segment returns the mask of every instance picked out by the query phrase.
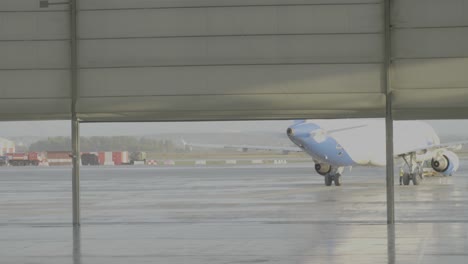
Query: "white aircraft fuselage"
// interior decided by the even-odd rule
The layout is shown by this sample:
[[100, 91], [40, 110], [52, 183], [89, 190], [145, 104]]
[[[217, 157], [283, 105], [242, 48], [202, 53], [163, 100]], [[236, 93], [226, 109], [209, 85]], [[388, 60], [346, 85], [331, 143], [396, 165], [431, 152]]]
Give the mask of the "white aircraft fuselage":
[[[294, 124], [288, 128], [287, 133], [290, 140], [300, 147], [306, 152], [318, 163], [326, 163], [335, 166], [354, 166], [358, 165], [385, 166], [386, 162], [386, 152], [385, 125], [384, 121], [378, 120], [365, 120], [361, 121], [349, 120], [326, 120], [310, 121], [308, 120], [301, 123]], [[394, 154], [403, 153], [418, 149], [423, 149], [440, 144], [440, 139], [434, 130], [429, 124], [419, 121], [396, 121], [394, 124]], [[431, 153], [419, 154], [417, 158], [426, 160]]]
[[[295, 122], [295, 124], [289, 127], [286, 132], [290, 140], [311, 156], [315, 163], [315, 170], [325, 178], [325, 185], [330, 186], [334, 181], [337, 186], [341, 185], [340, 178], [345, 167], [360, 166], [386, 166], [386, 149], [385, 124], [383, 120], [304, 120]], [[464, 142], [441, 144], [440, 139], [435, 131], [429, 124], [419, 121], [396, 121], [393, 126], [394, 136], [394, 157], [401, 158], [400, 175], [400, 184], [408, 185], [412, 181], [414, 185], [419, 185], [424, 176], [423, 167], [431, 167], [435, 173], [451, 177], [459, 168], [459, 158], [452, 150], [460, 147]]]

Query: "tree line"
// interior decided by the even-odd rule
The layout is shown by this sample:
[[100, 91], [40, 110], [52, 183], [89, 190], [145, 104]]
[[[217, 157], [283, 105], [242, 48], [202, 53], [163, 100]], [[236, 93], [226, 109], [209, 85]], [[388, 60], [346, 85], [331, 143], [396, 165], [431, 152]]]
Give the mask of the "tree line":
[[[80, 150], [83, 152], [112, 151], [135, 151], [168, 152], [174, 152], [178, 150], [173, 141], [164, 139], [160, 140], [142, 137], [141, 138], [128, 136], [123, 136], [103, 137], [96, 136], [92, 137], [80, 137]], [[29, 151], [34, 151], [38, 152], [45, 151], [71, 151], [71, 137], [50, 137], [50, 138], [32, 143], [29, 147]]]

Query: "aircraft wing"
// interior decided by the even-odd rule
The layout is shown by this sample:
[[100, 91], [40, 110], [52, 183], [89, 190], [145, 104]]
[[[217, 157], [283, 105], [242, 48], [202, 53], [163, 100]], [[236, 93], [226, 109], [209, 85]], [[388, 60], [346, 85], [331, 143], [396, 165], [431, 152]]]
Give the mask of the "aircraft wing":
[[461, 149], [462, 145], [468, 144], [468, 141], [457, 141], [459, 142], [454, 142], [439, 144], [430, 146], [423, 148], [414, 149], [410, 150], [400, 153], [395, 153], [394, 156], [396, 157], [400, 157], [414, 153], [419, 154], [425, 154], [425, 153], [433, 151], [446, 150], [450, 149], [451, 150], [457, 150]]
[[302, 152], [303, 150], [298, 147], [291, 147], [273, 146], [251, 145], [230, 145], [214, 144], [210, 144], [190, 143], [184, 142], [184, 145], [188, 147], [193, 147], [212, 148], [216, 148], [233, 149], [252, 150], [262, 150], [273, 151], [292, 152]]

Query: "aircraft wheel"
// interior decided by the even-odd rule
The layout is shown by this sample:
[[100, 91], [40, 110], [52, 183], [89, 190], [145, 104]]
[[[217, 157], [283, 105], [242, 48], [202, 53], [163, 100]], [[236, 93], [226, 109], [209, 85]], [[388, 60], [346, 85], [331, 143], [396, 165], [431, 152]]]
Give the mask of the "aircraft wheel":
[[336, 174], [334, 177], [334, 180], [335, 186], [341, 186], [341, 184], [340, 180], [341, 176], [340, 174]]
[[421, 175], [418, 173], [413, 173], [412, 176], [413, 184], [415, 185], [419, 185], [421, 183], [422, 179], [422, 175]]
[[328, 174], [324, 176], [325, 184], [327, 186], [331, 186], [332, 182], [332, 180], [333, 180], [331, 175]]
[[410, 181], [410, 174], [408, 173], [404, 173], [403, 176], [403, 184], [405, 185], [409, 185]]

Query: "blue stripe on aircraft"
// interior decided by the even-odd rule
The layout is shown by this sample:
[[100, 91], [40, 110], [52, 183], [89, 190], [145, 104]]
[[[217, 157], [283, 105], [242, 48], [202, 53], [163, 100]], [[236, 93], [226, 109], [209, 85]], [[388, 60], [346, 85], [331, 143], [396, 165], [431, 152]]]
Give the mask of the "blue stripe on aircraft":
[[332, 137], [325, 134], [323, 140], [316, 141], [312, 132], [320, 130], [320, 126], [316, 124], [310, 123], [306, 123], [304, 124], [299, 124], [292, 127], [294, 130], [294, 137], [300, 140], [306, 152], [318, 161], [326, 163], [331, 165], [338, 166], [351, 166], [356, 164], [352, 159], [345, 149], [341, 147], [337, 141]]

